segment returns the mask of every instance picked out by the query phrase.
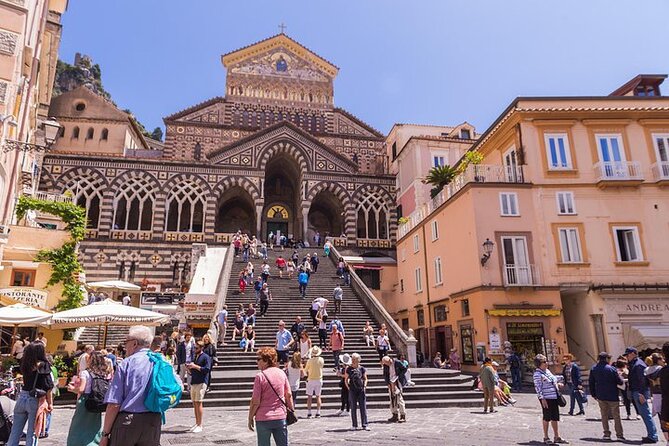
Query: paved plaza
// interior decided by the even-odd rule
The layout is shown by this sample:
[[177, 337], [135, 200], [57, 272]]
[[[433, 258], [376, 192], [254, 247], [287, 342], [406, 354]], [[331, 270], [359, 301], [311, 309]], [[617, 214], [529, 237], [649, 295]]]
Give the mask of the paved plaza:
[[[412, 446], [437, 445], [540, 445], [542, 438], [539, 407], [536, 398], [533, 394], [518, 395], [518, 402], [515, 407], [501, 407], [496, 414], [482, 414], [478, 408], [417, 409], [409, 411], [407, 424], [390, 424], [385, 421], [389, 416], [389, 412], [384, 410], [370, 410], [370, 431], [350, 431], [351, 422], [349, 417], [336, 417], [326, 411], [321, 419], [306, 419], [306, 410], [299, 410], [300, 421], [289, 428], [289, 440], [291, 445], [359, 444], [378, 445], [405, 445]], [[227, 411], [220, 408], [207, 409], [205, 400], [205, 431], [200, 434], [192, 434], [186, 431], [192, 425], [193, 415], [192, 409], [178, 409], [167, 412], [167, 422], [163, 429], [162, 445], [255, 445], [255, 434], [246, 428], [247, 411]], [[560, 424], [561, 434], [573, 444], [581, 445], [596, 444], [601, 440], [601, 427], [597, 405], [592, 404], [587, 408], [585, 417], [574, 417], [564, 416]], [[59, 446], [65, 446], [68, 426], [73, 411], [69, 408], [56, 408], [52, 424], [53, 430], [50, 438], [41, 444]], [[627, 440], [625, 444], [640, 444], [640, 439], [645, 432], [642, 421], [629, 421], [623, 420]]]

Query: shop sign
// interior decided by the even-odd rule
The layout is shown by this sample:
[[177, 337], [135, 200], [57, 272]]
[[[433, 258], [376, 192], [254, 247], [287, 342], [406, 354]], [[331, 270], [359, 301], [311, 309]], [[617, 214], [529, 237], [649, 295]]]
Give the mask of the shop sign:
[[629, 313], [649, 313], [653, 314], [666, 312], [669, 313], [669, 304], [659, 303], [631, 303], [627, 304], [618, 306], [619, 311]]
[[6, 289], [0, 289], [0, 294], [27, 305], [40, 308], [47, 309], [47, 301], [48, 293], [42, 290], [29, 288], [10, 288]]
[[492, 333], [492, 331], [489, 335], [489, 339], [490, 349], [493, 351], [501, 350], [501, 337], [499, 333]]
[[205, 317], [211, 318], [215, 309], [215, 302], [194, 302], [185, 302], [184, 307], [185, 313], [187, 318], [192, 319], [192, 318]]
[[543, 336], [544, 334], [543, 323], [539, 322], [508, 322], [507, 325], [507, 336], [510, 337], [513, 335], [534, 335]]
[[143, 292], [140, 299], [141, 301], [141, 305], [177, 305], [179, 301], [185, 299], [185, 293], [153, 292]]
[[556, 317], [561, 315], [561, 309], [492, 309], [487, 311], [490, 316], [503, 317]]

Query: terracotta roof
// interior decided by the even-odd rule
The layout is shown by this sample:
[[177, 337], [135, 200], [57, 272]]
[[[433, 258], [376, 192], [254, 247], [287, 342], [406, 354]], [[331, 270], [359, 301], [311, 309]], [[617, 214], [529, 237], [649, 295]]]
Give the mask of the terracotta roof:
[[165, 121], [177, 119], [187, 115], [199, 109], [204, 108], [210, 105], [221, 102], [225, 102], [225, 98], [220, 96], [216, 96], [205, 101], [199, 103], [170, 115], [163, 118], [163, 121]]
[[370, 125], [358, 118], [354, 115], [347, 111], [341, 108], [335, 107], [334, 110], [335, 112], [339, 112], [348, 118], [352, 120], [366, 129], [375, 135], [375, 136], [383, 138], [385, 136], [381, 132], [374, 128]]
[[[52, 99], [49, 109], [49, 116], [79, 119], [91, 119], [121, 121], [128, 121], [129, 115], [121, 110], [101, 96], [84, 86], [81, 86], [73, 90], [64, 93]], [[77, 110], [77, 105], [81, 103], [85, 104], [83, 110]]]
[[224, 59], [238, 52], [245, 50], [254, 46], [262, 44], [274, 39], [282, 37], [287, 39], [291, 42], [302, 48], [333, 67], [335, 71], [339, 71], [339, 67], [302, 44], [291, 38], [284, 33], [280, 33], [275, 35], [274, 35], [256, 42], [226, 53], [221, 56], [221, 59], [226, 67], [227, 66]]

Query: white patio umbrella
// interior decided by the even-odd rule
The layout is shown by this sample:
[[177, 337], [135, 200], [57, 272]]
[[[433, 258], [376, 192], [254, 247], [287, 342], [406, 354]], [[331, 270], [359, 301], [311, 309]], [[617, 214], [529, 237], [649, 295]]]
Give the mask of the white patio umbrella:
[[108, 325], [117, 326], [148, 325], [155, 326], [169, 322], [170, 317], [167, 315], [130, 306], [123, 305], [111, 299], [105, 299], [104, 301], [98, 302], [79, 308], [64, 311], [53, 314], [50, 323], [51, 328], [72, 328], [88, 326], [105, 326], [103, 341], [104, 346], [106, 343]]
[[112, 280], [108, 281], [92, 282], [85, 284], [89, 287], [95, 289], [104, 289], [126, 291], [140, 291], [141, 287], [137, 285], [124, 281], [118, 280]]
[[0, 308], [0, 326], [13, 326], [13, 332], [11, 346], [14, 343], [18, 326], [19, 327], [33, 327], [47, 322], [52, 318], [52, 313], [42, 310], [21, 303], [17, 303]]

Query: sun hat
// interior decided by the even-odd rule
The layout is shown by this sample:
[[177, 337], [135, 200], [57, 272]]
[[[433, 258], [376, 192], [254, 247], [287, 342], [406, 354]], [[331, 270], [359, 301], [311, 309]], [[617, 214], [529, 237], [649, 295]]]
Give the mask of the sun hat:
[[311, 349], [311, 355], [312, 357], [316, 356], [320, 356], [322, 352], [321, 348], [317, 346], [313, 346]]
[[340, 362], [345, 365], [351, 365], [352, 363], [352, 359], [350, 355], [346, 353], [340, 357]]

